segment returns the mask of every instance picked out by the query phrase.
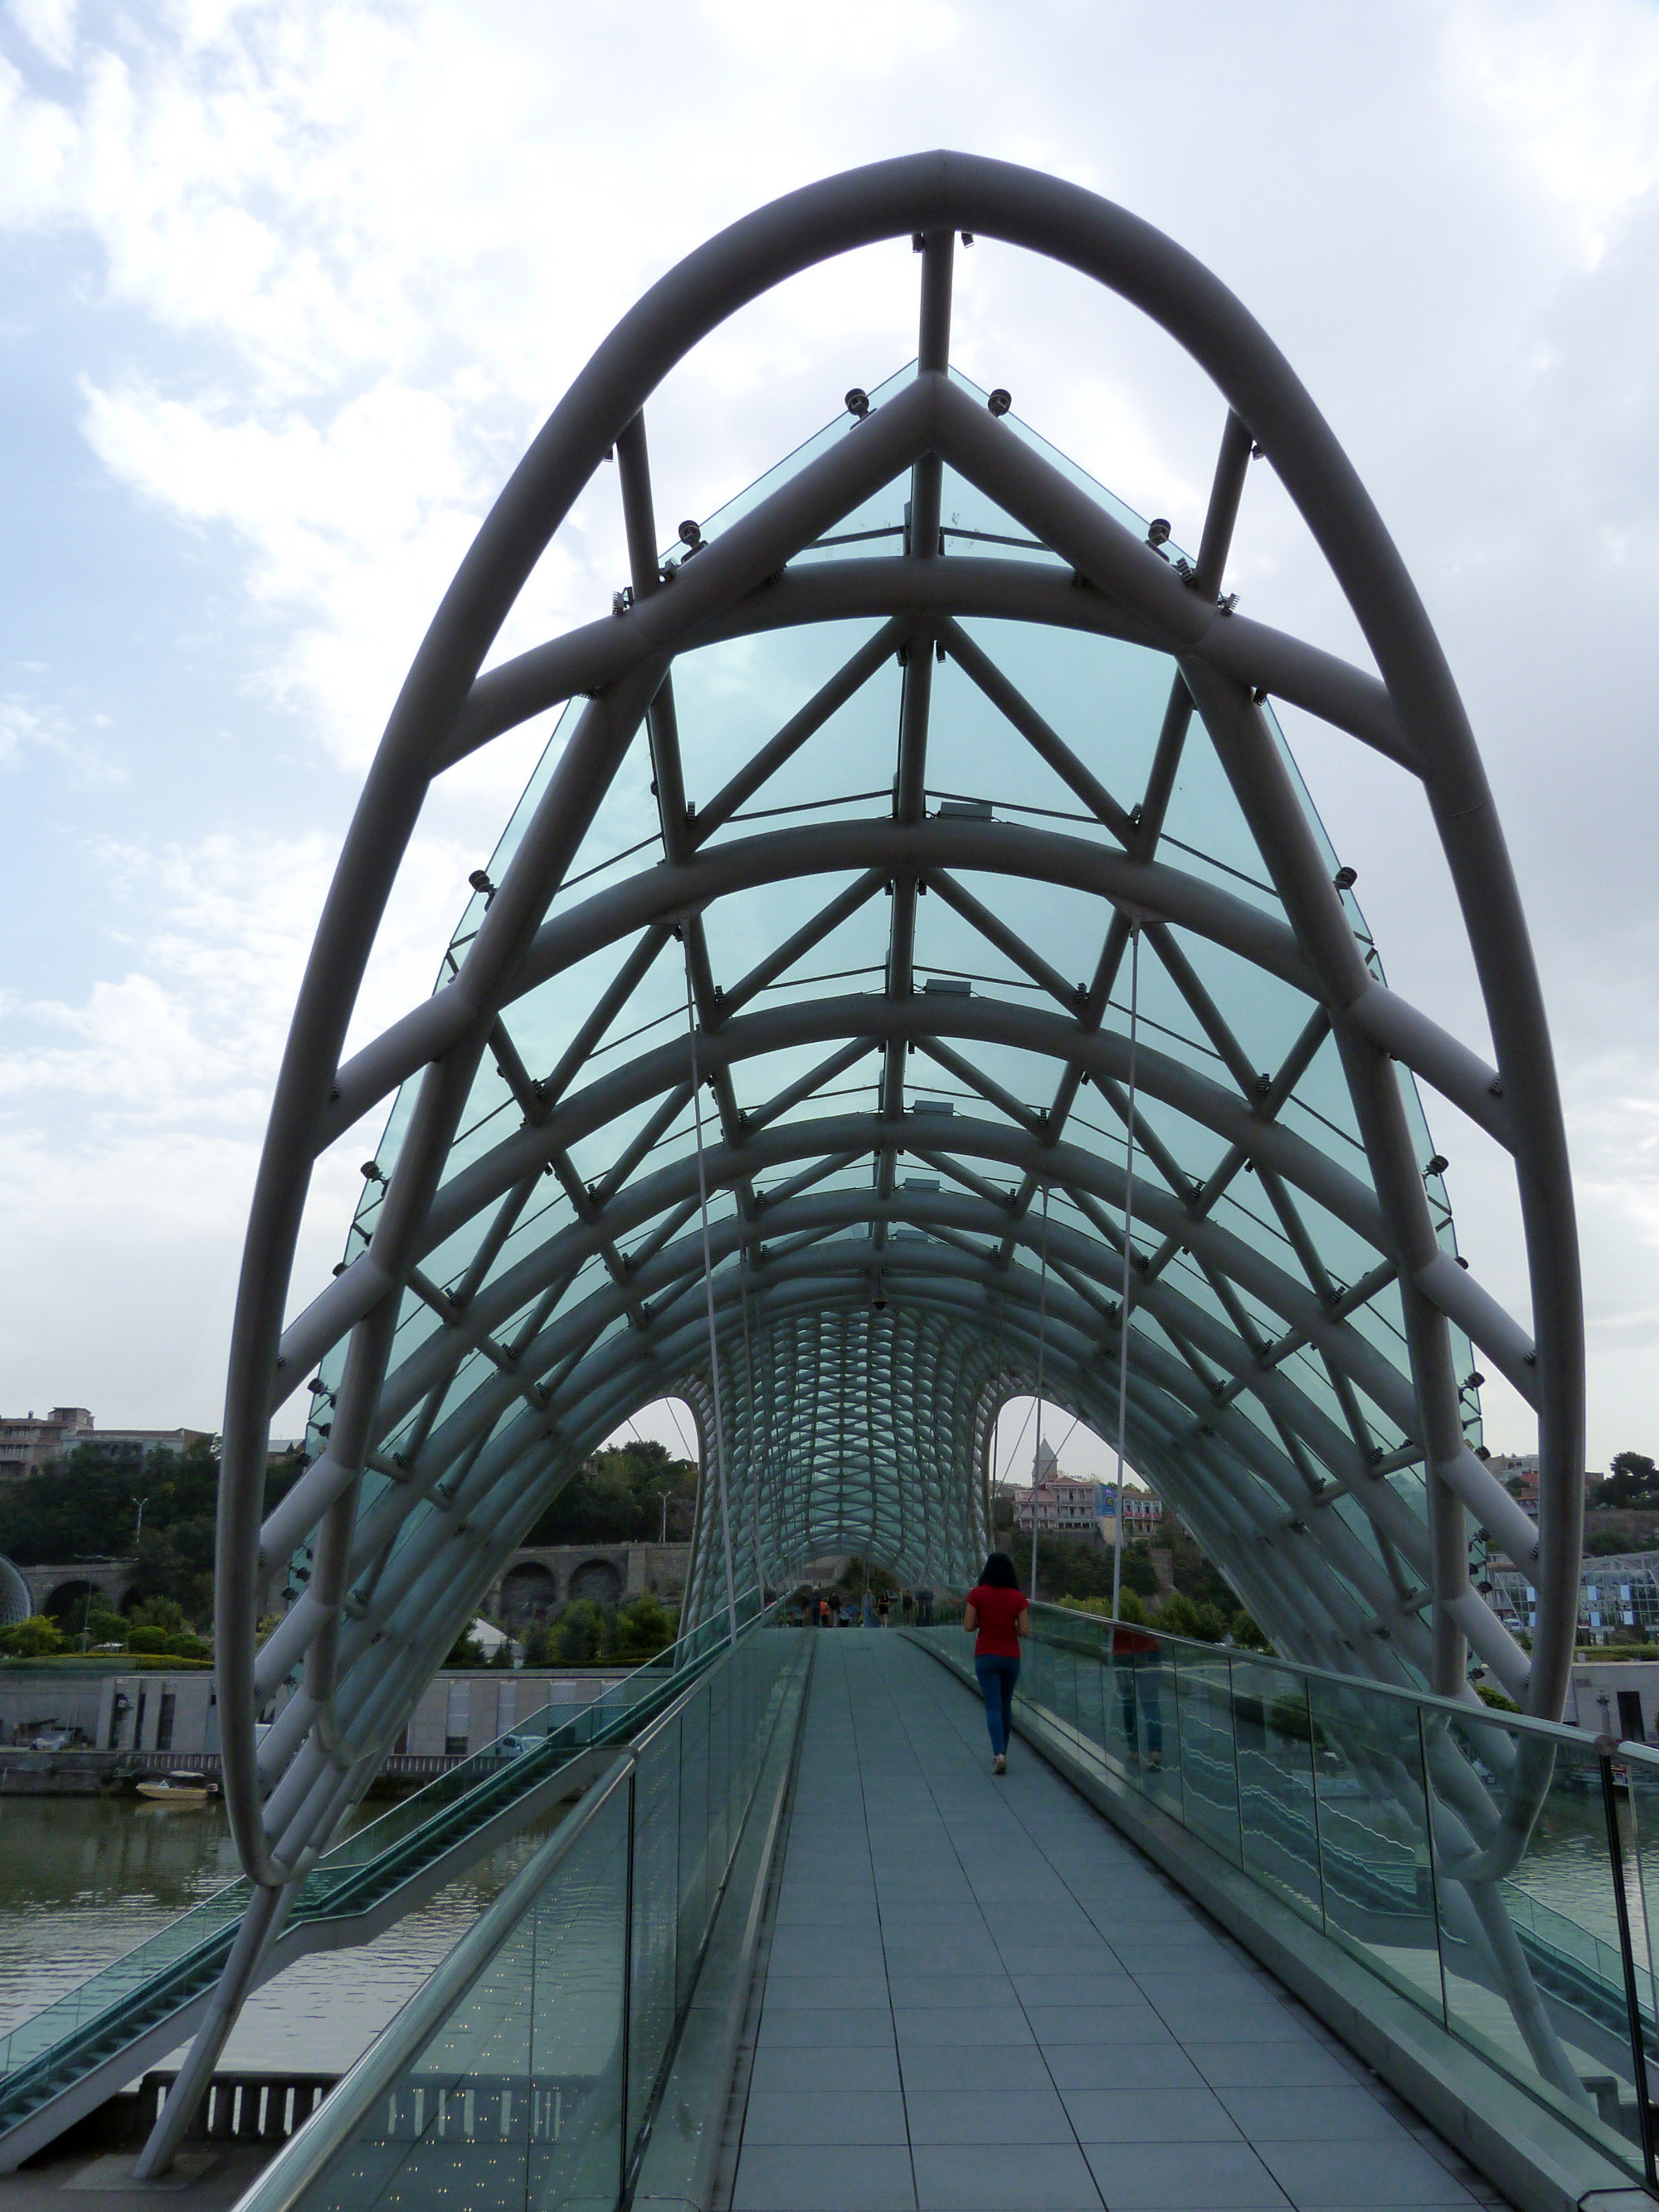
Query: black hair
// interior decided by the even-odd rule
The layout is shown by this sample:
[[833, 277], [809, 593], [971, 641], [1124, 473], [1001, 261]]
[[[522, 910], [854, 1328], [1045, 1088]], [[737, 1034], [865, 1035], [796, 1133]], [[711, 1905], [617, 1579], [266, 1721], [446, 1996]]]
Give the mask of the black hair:
[[1001, 1589], [1018, 1589], [1018, 1583], [1013, 1562], [1005, 1552], [994, 1551], [988, 1555], [980, 1578], [981, 1586]]

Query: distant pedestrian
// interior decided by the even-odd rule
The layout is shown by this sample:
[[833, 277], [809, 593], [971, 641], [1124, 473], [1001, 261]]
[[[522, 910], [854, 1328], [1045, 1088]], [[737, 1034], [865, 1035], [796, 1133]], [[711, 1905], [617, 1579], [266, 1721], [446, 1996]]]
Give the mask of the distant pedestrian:
[[916, 1594], [917, 1621], [919, 1626], [928, 1627], [933, 1626], [933, 1594], [930, 1588], [923, 1587]]
[[975, 1635], [975, 1671], [986, 1705], [987, 1722], [993, 1753], [993, 1772], [1000, 1775], [1006, 1771], [1006, 1749], [1011, 1733], [1012, 1698], [1020, 1668], [1019, 1639], [1030, 1634], [1027, 1599], [1018, 1588], [1013, 1563], [1007, 1554], [994, 1551], [988, 1558], [979, 1583], [969, 1595], [963, 1615], [963, 1629]]
[[890, 1600], [886, 1593], [882, 1593], [877, 1600], [877, 1608], [878, 1624], [880, 1628], [885, 1629], [889, 1626]]

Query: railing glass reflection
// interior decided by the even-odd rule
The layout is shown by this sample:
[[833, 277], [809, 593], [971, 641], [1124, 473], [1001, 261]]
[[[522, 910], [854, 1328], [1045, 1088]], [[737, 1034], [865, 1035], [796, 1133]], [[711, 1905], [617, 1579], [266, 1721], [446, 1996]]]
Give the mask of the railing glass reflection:
[[365, 2212], [380, 2205], [608, 2209], [622, 2202], [643, 2142], [744, 1826], [780, 1725], [788, 1725], [811, 1655], [810, 1639], [753, 1626], [646, 1728], [526, 1867], [244, 2200], [245, 2212]]

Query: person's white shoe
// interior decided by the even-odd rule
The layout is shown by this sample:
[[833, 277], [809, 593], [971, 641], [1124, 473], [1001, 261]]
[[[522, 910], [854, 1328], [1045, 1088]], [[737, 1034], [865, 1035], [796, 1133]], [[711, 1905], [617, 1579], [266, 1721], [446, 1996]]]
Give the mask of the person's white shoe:
[[999, 1753], [994, 1756], [993, 1771], [994, 1774], [1001, 1775], [1006, 1772], [1006, 1755]]

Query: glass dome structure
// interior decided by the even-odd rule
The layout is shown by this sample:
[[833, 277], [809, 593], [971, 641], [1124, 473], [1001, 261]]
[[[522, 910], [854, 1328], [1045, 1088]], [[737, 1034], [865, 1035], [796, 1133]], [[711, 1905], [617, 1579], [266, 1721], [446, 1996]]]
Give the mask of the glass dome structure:
[[[646, 1403], [678, 1391], [697, 1413], [704, 1469], [688, 1607], [696, 1619], [832, 1550], [865, 1552], [910, 1581], [960, 1586], [987, 1546], [987, 1443], [1000, 1405], [1036, 1389], [1109, 1437], [1195, 1534], [1285, 1654], [1340, 1671], [1464, 1692], [1468, 1652], [1532, 1711], [1559, 1712], [1571, 1650], [1583, 1449], [1582, 1329], [1571, 1200], [1550, 1048], [1520, 908], [1477, 752], [1431, 629], [1370, 502], [1291, 370], [1231, 295], [1170, 242], [1091, 195], [998, 163], [933, 155], [853, 173], [763, 209], [672, 271], [621, 324], [550, 419], [481, 532], [416, 661], [368, 781], [297, 1008], [249, 1230], [228, 1403], [218, 1594], [226, 1790], [248, 1873], [280, 1889], [333, 1832], [479, 1597], [583, 1457]], [[951, 275], [963, 232], [1048, 252], [1139, 304], [1207, 369], [1222, 395], [1220, 457], [1198, 543], [1134, 514], [949, 365]], [[665, 527], [653, 497], [642, 407], [675, 359], [743, 301], [825, 255], [909, 234], [918, 248], [919, 356], [716, 514]], [[1396, 994], [1274, 717], [1288, 700], [1420, 781], [1464, 911], [1498, 1064], [1442, 1031]], [[459, 758], [563, 702], [553, 737], [447, 949], [434, 993], [350, 1060], [339, 1057], [357, 982], [413, 825]], [[1228, 550], [1252, 466], [1277, 471], [1357, 614], [1378, 672], [1362, 671], [1244, 614], [1226, 588]], [[608, 611], [481, 674], [500, 624], [578, 493], [597, 481], [621, 498], [632, 570]], [[1463, 1265], [1419, 1085], [1511, 1154], [1533, 1285], [1524, 1328]], [[391, 1108], [336, 1276], [283, 1330], [295, 1237], [311, 1161], [383, 1100]], [[1535, 1527], [1484, 1463], [1480, 1370], [1501, 1373], [1539, 1413], [1543, 1475]], [[1537, 1571], [1540, 1615], [1531, 1653], [1514, 1643], [1469, 1574], [1475, 1534]], [[307, 1472], [267, 1512], [262, 1451], [272, 1411], [312, 1377]], [[292, 1557], [294, 1602], [261, 1647], [252, 1612], [259, 1577]], [[262, 1739], [255, 1722], [285, 1681], [296, 1689]]]

